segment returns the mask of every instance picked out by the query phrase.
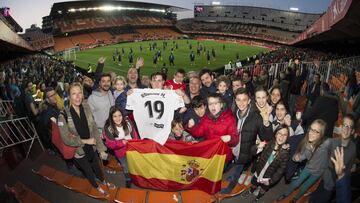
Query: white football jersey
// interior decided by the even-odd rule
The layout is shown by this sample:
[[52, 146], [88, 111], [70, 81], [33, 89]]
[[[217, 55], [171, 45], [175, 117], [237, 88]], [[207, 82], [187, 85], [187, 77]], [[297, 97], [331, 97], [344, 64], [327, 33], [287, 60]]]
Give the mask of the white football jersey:
[[183, 99], [172, 90], [150, 89], [134, 89], [132, 94], [127, 97], [126, 109], [133, 110], [134, 118], [138, 128], [139, 134], [142, 139], [147, 138], [151, 139], [157, 142], [162, 145], [166, 142], [171, 131], [171, 123], [174, 116], [174, 111], [179, 108], [184, 107], [184, 103]]

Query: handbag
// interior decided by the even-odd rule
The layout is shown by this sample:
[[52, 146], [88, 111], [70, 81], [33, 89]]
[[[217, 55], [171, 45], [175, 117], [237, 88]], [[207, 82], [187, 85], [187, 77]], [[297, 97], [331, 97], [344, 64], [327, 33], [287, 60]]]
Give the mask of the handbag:
[[[62, 155], [63, 155], [64, 159], [71, 159], [74, 157], [77, 147], [76, 147], [65, 145], [61, 137], [59, 128], [56, 122], [51, 121], [52, 135], [52, 141], [54, 145], [55, 145]], [[69, 134], [68, 136], [70, 136]]]

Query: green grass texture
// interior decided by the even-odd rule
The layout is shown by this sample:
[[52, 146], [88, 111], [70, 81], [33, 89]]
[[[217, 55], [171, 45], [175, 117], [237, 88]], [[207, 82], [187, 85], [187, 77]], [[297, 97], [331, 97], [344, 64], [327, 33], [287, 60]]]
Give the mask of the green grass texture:
[[[126, 76], [128, 70], [131, 66], [129, 63], [129, 59], [130, 47], [133, 51], [134, 65], [137, 57], [144, 57], [144, 65], [141, 69], [141, 75], [149, 75], [160, 70], [165, 62], [168, 69], [168, 78], [172, 78], [172, 77], [178, 68], [183, 68], [186, 72], [191, 71], [198, 71], [205, 67], [213, 70], [222, 68], [231, 61], [235, 62], [238, 53], [240, 60], [241, 60], [251, 57], [261, 52], [266, 52], [270, 51], [266, 48], [230, 42], [223, 42], [208, 40], [191, 40], [184, 39], [180, 40], [165, 40], [143, 41], [117, 44], [80, 51], [76, 53], [76, 60], [70, 58], [70, 60], [74, 60], [75, 64], [81, 68], [88, 69], [89, 64], [95, 69], [97, 62], [100, 57], [106, 57], [104, 71], [105, 72], [113, 71], [118, 75]], [[123, 47], [125, 52], [122, 56], [122, 65], [118, 65], [118, 59], [114, 62], [112, 57], [117, 47], [119, 53], [122, 54], [122, 49]], [[159, 48], [161, 52], [162, 58], [158, 60], [157, 65], [153, 64], [153, 57]], [[169, 57], [172, 47], [173, 49], [175, 66], [169, 66]], [[195, 65], [190, 65], [190, 55], [191, 51], [194, 51], [195, 57]], [[150, 51], [150, 44], [155, 42], [157, 43], [157, 49]], [[199, 56], [197, 53], [197, 47], [202, 46], [203, 50]], [[207, 59], [207, 50], [209, 50], [211, 58], [209, 65]], [[165, 50], [163, 48], [163, 42], [167, 41], [167, 46]], [[215, 58], [212, 57], [212, 49], [215, 48]], [[142, 47], [142, 51], [140, 51], [140, 46]], [[206, 48], [206, 52], [204, 52], [204, 47]], [[190, 45], [191, 44], [192, 48], [190, 51]], [[176, 50], [176, 43], [178, 48]], [[71, 57], [74, 57], [73, 53]]]

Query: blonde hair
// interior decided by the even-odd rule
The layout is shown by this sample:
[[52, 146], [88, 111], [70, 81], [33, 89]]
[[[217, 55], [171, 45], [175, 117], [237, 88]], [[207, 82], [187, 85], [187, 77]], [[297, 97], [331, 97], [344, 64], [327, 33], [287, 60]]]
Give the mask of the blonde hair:
[[320, 119], [316, 119], [310, 124], [308, 128], [304, 138], [301, 141], [298, 146], [296, 153], [300, 153], [305, 147], [309, 141], [309, 133], [310, 129], [313, 124], [317, 124], [320, 125], [321, 129], [320, 130], [320, 135], [319, 139], [315, 141], [315, 142], [311, 144], [314, 148], [315, 149], [314, 151], [323, 143], [325, 139], [325, 135], [326, 123], [324, 120]]
[[[71, 98], [71, 92], [73, 88], [78, 87], [80, 88], [82, 95], [84, 95], [83, 91], [83, 87], [80, 82], [75, 82], [71, 83], [69, 87], [69, 93]], [[70, 98], [70, 102], [71, 104], [71, 100]]]
[[125, 85], [123, 86], [127, 86], [127, 82], [125, 78], [126, 77], [121, 76], [117, 76], [115, 81], [115, 85], [114, 83], [115, 86], [117, 82], [120, 81]]
[[183, 125], [181, 120], [177, 119], [174, 119], [171, 123], [171, 129], [172, 129], [178, 125], [179, 125], [180, 128], [184, 129]]

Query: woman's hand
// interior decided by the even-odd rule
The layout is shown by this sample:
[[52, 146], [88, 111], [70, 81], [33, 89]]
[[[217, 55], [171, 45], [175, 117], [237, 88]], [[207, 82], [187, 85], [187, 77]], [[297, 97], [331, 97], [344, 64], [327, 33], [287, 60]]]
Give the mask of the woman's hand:
[[258, 148], [264, 148], [267, 143], [266, 141], [263, 141], [259, 143]]
[[285, 116], [284, 121], [285, 125], [290, 126], [291, 126], [291, 117], [289, 114]]
[[296, 154], [293, 156], [293, 160], [296, 162], [299, 162], [300, 160], [300, 154], [296, 153], [298, 154]]
[[100, 158], [103, 160], [107, 160], [108, 156], [109, 155], [105, 152], [100, 152]]

